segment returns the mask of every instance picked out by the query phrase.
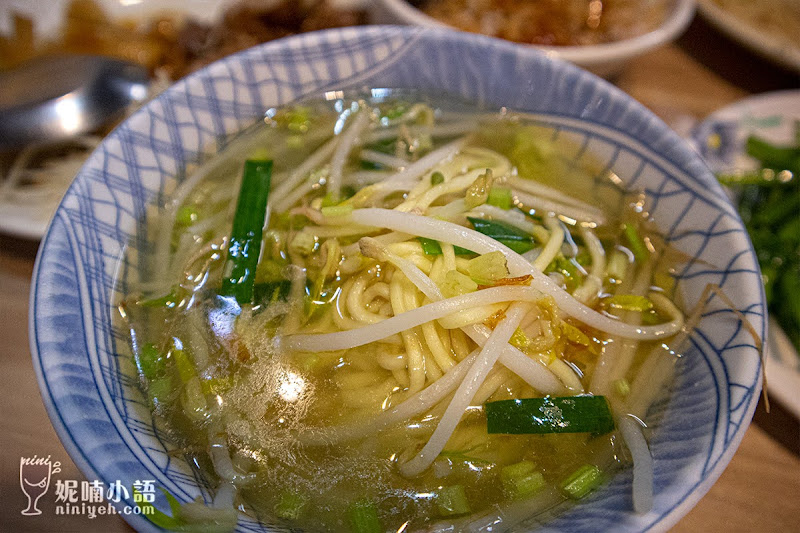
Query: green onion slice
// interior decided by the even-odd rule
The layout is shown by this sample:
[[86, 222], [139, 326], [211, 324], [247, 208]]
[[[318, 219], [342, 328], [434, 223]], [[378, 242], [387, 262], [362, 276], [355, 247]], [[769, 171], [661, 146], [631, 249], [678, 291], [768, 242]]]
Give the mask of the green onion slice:
[[[425, 255], [442, 255], [441, 245], [435, 240], [422, 237], [416, 237], [422, 246]], [[471, 251], [458, 246], [454, 246], [454, 251], [456, 255], [475, 255], [475, 253]]]
[[560, 433], [585, 433], [604, 434], [613, 430], [615, 426], [606, 398], [602, 396], [588, 396], [550, 397], [508, 400], [485, 403], [488, 434], [537, 434]]
[[247, 160], [245, 164], [242, 184], [234, 217], [227, 257], [223, 272], [223, 279], [220, 294], [224, 296], [234, 296], [240, 305], [250, 303], [253, 298], [253, 288], [256, 269], [260, 252], [272, 171], [272, 161], [261, 161]]
[[518, 253], [524, 253], [534, 248], [535, 245], [533, 237], [527, 233], [515, 227], [503, 222], [472, 217], [467, 217], [469, 221], [473, 226], [475, 230], [507, 246]]

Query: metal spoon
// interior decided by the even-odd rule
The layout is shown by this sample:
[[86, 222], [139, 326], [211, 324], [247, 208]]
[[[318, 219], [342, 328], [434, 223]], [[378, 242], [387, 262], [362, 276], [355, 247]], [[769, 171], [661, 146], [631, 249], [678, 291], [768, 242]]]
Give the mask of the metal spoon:
[[144, 100], [147, 95], [148, 80], [147, 70], [136, 64], [100, 56], [82, 55], [64, 55], [60, 56], [47, 56], [27, 62], [22, 66], [0, 74], [0, 149], [18, 148], [29, 143], [57, 141], [96, 130], [118, 118], [130, 103]]

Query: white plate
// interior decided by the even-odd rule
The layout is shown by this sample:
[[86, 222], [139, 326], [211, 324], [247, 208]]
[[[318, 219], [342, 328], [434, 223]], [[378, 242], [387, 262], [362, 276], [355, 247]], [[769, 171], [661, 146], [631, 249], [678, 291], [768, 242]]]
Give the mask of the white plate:
[[[56, 180], [41, 181], [34, 187], [21, 185], [11, 192], [0, 184], [0, 232], [20, 238], [36, 240], [44, 235], [49, 221], [73, 176], [77, 173], [80, 162], [72, 161], [51, 161], [56, 165], [61, 165], [66, 172], [71, 172], [70, 176], [61, 176]], [[99, 4], [111, 18], [149, 18], [161, 12], [191, 17], [196, 20], [210, 22], [217, 19], [230, 0], [193, 0], [189, 2], [182, 0], [100, 0]], [[12, 14], [18, 13], [33, 20], [36, 38], [41, 40], [56, 36], [64, 21], [65, 11], [71, 0], [54, 0], [47, 2], [32, 2], [28, 0], [2, 0], [0, 4], [0, 32], [10, 34], [12, 26]]]
[[[9, 187], [3, 187], [0, 173], [0, 233], [26, 239], [42, 239], [48, 224], [71, 180], [81, 166], [74, 161], [64, 161], [63, 170], [73, 173], [65, 178], [62, 171], [58, 180], [40, 181], [35, 187], [21, 186], [10, 195]], [[172, 16], [187, 17], [206, 23], [212, 23], [220, 18], [227, 7], [242, 0], [96, 0], [107, 15], [114, 19], [148, 19], [165, 12]], [[0, 33], [10, 34], [13, 26], [13, 14], [18, 13], [33, 20], [35, 36], [39, 40], [45, 40], [56, 35], [63, 23], [66, 9], [72, 0], [50, 0], [46, 2], [26, 0], [0, 0]], [[333, 0], [330, 5], [343, 9], [362, 9], [366, 0]], [[259, 0], [262, 6], [277, 3], [281, 0]], [[153, 92], [158, 92], [159, 87], [155, 87]]]
[[[793, 42], [788, 38], [777, 37], [767, 30], [761, 27], [754, 21], [749, 21], [735, 16], [720, 6], [712, 0], [698, 0], [698, 12], [721, 31], [748, 48], [777, 63], [796, 71], [800, 71], [800, 42]], [[763, 0], [751, 0], [760, 3]]]
[[[744, 143], [747, 136], [753, 134], [775, 143], [789, 144], [794, 141], [794, 122], [800, 119], [800, 90], [767, 93], [746, 98], [714, 113], [701, 123], [692, 135], [698, 149], [715, 172], [757, 167], [757, 163], [744, 153]], [[800, 419], [800, 357], [786, 335], [775, 321], [771, 320], [767, 348], [767, 376], [769, 393]]]

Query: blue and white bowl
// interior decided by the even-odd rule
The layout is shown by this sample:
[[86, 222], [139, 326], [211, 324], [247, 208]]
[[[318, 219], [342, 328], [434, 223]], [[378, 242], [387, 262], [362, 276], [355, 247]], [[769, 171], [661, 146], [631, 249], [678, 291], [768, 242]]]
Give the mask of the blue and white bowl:
[[[176, 185], [177, 176], [225, 147], [227, 140], [262, 118], [265, 109], [324, 91], [373, 87], [398, 87], [449, 92], [463, 99], [530, 112], [554, 134], [579, 139], [577, 158], [589, 153], [618, 175], [629, 190], [642, 191], [649, 197], [651, 214], [668, 242], [692, 258], [681, 269], [677, 279], [689, 310], [709, 283], [719, 284], [764, 339], [767, 320], [757, 261], [740, 219], [705, 164], [675, 133], [629, 96], [591, 74], [533, 50], [475, 35], [415, 28], [365, 27], [310, 34], [265, 44], [220, 61], [176, 84], [116, 129], [89, 159], [65, 196], [43, 240], [35, 269], [31, 298], [30, 337], [34, 364], [48, 413], [69, 454], [88, 478], [131, 486], [136, 480], [151, 480], [185, 502], [209, 493], [187, 464], [167, 453], [169, 446], [156, 429], [136, 381], [128, 353], [126, 332], [112, 324], [112, 315], [136, 253], [146, 252], [152, 241], [141, 223]], [[752, 338], [733, 312], [713, 298], [679, 364], [673, 395], [655, 405], [650, 415], [661, 421], [650, 440], [655, 466], [655, 500], [652, 512], [639, 516], [632, 511], [630, 471], [625, 471], [578, 506], [566, 510], [543, 527], [555, 531], [664, 531], [677, 522], [710, 488], [732, 457], [750, 421], [762, 386], [759, 353]], [[281, 531], [286, 529], [241, 516], [239, 531]], [[125, 516], [137, 530], [156, 530], [145, 518]], [[156, 506], [167, 511], [167, 503], [159, 493]], [[131, 497], [119, 505], [134, 505]]]

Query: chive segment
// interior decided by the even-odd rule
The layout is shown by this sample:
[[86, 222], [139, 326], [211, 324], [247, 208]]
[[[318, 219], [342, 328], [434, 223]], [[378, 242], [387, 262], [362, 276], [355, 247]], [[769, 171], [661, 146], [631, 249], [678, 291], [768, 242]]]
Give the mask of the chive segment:
[[[422, 237], [417, 237], [418, 242], [422, 245], [423, 251], [425, 255], [441, 255], [442, 253], [441, 247], [438, 241]], [[475, 255], [475, 253], [471, 251], [458, 246], [453, 246], [455, 255]]]
[[518, 253], [524, 253], [534, 248], [535, 245], [533, 237], [527, 233], [513, 226], [499, 221], [489, 220], [473, 217], [466, 217], [473, 226], [475, 230], [505, 245]]
[[604, 434], [613, 430], [615, 426], [606, 398], [602, 396], [586, 396], [552, 397], [547, 397], [497, 401], [485, 403], [488, 434], [537, 434], [560, 433], [585, 433]]
[[234, 297], [240, 305], [250, 303], [253, 298], [253, 289], [255, 274], [260, 252], [272, 171], [272, 161], [247, 160], [245, 164], [242, 183], [234, 217], [227, 257], [223, 272], [223, 279], [220, 295]]

